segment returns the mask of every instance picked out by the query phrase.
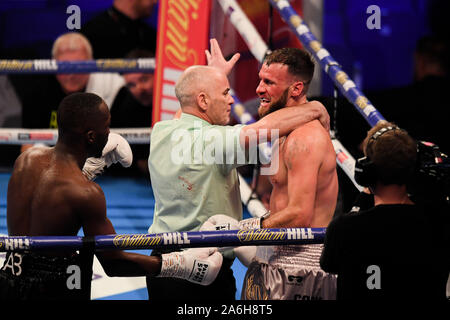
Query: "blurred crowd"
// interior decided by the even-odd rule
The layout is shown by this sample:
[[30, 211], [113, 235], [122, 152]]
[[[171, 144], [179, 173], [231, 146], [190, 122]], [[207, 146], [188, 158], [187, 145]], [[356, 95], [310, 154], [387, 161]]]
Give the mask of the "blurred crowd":
[[[6, 110], [0, 113], [0, 126], [5, 127], [40, 128], [57, 128], [56, 112], [59, 104], [65, 96], [77, 92], [91, 92], [101, 96], [111, 110], [111, 128], [152, 127], [153, 73], [138, 72], [121, 74], [112, 73], [30, 75], [12, 75], [0, 77], [0, 110]], [[125, 0], [114, 0], [112, 6], [83, 25], [79, 32], [70, 32], [60, 35], [53, 43], [50, 58], [60, 61], [75, 61], [108, 58], [125, 58], [129, 59], [146, 58], [154, 58], [156, 47], [156, 30], [144, 20], [150, 16], [157, 0], [149, 0], [129, 1]], [[120, 168], [111, 168], [110, 173], [120, 174], [148, 176], [147, 162], [150, 145], [132, 145], [134, 157], [133, 165], [125, 171]], [[1, 145], [4, 155], [0, 166], [11, 167], [16, 157], [32, 145], [13, 146]], [[20, 110], [21, 118], [17, 120], [17, 110]]]

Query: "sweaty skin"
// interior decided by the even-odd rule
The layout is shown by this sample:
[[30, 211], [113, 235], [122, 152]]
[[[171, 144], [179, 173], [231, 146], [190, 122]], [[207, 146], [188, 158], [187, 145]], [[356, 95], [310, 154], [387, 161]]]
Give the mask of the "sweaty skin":
[[[337, 203], [338, 187], [335, 153], [328, 131], [315, 119], [299, 127], [293, 131], [285, 138], [281, 138], [275, 146], [273, 161], [277, 161], [280, 163], [273, 165], [279, 169], [275, 174], [269, 177], [272, 187], [269, 206], [271, 213], [269, 217], [263, 220], [262, 226], [266, 228], [291, 227], [326, 227], [331, 220]], [[280, 108], [287, 109], [301, 108], [308, 102], [306, 98], [304, 83], [298, 80], [290, 74], [286, 65], [275, 63], [268, 65], [264, 63], [259, 73], [260, 81], [256, 91], [261, 101], [258, 111], [261, 117], [271, 113]]]
[[268, 177], [273, 187], [270, 199], [270, 207], [271, 215], [263, 221], [263, 226], [267, 228], [286, 227], [326, 227], [331, 220], [333, 216], [337, 201], [338, 187], [335, 154], [328, 132], [315, 120], [296, 129], [284, 139], [279, 140], [279, 168], [276, 174]]
[[91, 206], [102, 206], [100, 199], [102, 194], [100, 187], [89, 181], [84, 177], [74, 161], [68, 161], [66, 155], [55, 152], [53, 148], [43, 147], [41, 148], [32, 148], [23, 153], [17, 160], [8, 187], [8, 230], [10, 235], [27, 235], [31, 236], [44, 235], [76, 235], [82, 224], [84, 212], [79, 212], [79, 206], [87, 206], [86, 200], [94, 200]]

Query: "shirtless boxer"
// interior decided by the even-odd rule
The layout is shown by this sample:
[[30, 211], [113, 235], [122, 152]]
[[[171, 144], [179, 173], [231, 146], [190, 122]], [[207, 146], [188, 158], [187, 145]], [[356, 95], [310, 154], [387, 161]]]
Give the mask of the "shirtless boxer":
[[[29, 149], [18, 157], [8, 186], [7, 203], [7, 216], [8, 232], [10, 236], [75, 236], [82, 227], [86, 236], [115, 234], [115, 230], [106, 214], [106, 201], [100, 186], [87, 178], [93, 179], [106, 166], [119, 162], [125, 166], [131, 165], [132, 157], [131, 150], [127, 142], [118, 135], [109, 132], [110, 116], [108, 107], [99, 96], [89, 93], [75, 93], [64, 98], [58, 109], [58, 140], [55, 147], [38, 147]], [[0, 271], [0, 299], [90, 299], [90, 281], [92, 277], [92, 256], [86, 260], [75, 252], [61, 251], [8, 252], [3, 266]], [[201, 248], [174, 253], [170, 253], [157, 257], [119, 251], [105, 251], [95, 253], [108, 276], [143, 276], [147, 275], [182, 278], [199, 283], [198, 278], [194, 278], [191, 271], [201, 259], [208, 265], [208, 271], [201, 283], [206, 285], [212, 282], [219, 271], [222, 261], [222, 255], [211, 248]], [[81, 268], [82, 284], [81, 289], [69, 289], [66, 284], [68, 276], [67, 269], [69, 265], [85, 266]]]
[[[271, 213], [261, 218], [252, 218], [241, 221], [239, 225], [222, 216], [212, 217], [206, 224], [215, 225], [225, 223], [243, 229], [254, 228], [309, 227], [313, 228], [326, 227], [332, 219], [337, 202], [338, 184], [334, 149], [329, 134], [318, 121], [314, 120], [296, 129], [285, 138], [281, 138], [273, 147], [279, 149], [279, 157], [274, 157], [271, 161], [278, 161], [278, 171], [269, 178], [273, 186], [269, 207]], [[248, 267], [242, 292], [242, 299], [335, 299], [336, 280], [334, 276], [326, 273], [320, 269], [319, 260], [323, 245], [291, 245], [270, 247], [242, 247], [234, 251]], [[314, 71], [314, 63], [307, 52], [293, 48], [284, 48], [275, 51], [266, 57], [259, 73], [260, 81], [256, 91], [260, 99], [259, 113], [261, 117], [281, 108], [288, 107], [298, 107], [307, 102], [306, 94]], [[253, 258], [255, 250], [257, 255]]]

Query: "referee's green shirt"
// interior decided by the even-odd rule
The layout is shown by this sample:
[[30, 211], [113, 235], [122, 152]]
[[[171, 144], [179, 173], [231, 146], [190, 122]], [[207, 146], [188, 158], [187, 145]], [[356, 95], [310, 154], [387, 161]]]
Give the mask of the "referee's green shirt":
[[210, 217], [217, 214], [227, 215], [238, 220], [242, 220], [242, 205], [241, 201], [238, 175], [235, 167], [246, 165], [245, 154], [239, 143], [239, 135], [243, 125], [229, 126], [213, 125], [193, 115], [183, 113], [179, 119], [161, 121], [155, 124], [152, 130], [149, 160], [149, 168], [155, 200], [155, 205], [153, 223], [149, 229], [149, 233], [156, 233], [180, 231], [198, 231], [202, 224]]

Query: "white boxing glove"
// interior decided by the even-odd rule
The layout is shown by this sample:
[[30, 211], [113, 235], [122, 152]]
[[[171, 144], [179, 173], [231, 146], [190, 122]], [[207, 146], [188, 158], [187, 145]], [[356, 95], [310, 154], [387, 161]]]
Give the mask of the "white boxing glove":
[[250, 218], [242, 220], [239, 223], [239, 229], [241, 230], [260, 229], [261, 227], [261, 223], [262, 219], [257, 217], [253, 217], [255, 218]]
[[133, 159], [133, 155], [129, 143], [121, 135], [114, 133], [109, 133], [108, 140], [102, 152], [102, 157], [98, 158], [91, 157], [87, 159], [83, 167], [82, 173], [90, 180], [94, 180], [97, 176], [103, 173], [105, 167], [109, 167], [110, 165], [118, 162], [124, 167], [130, 167], [132, 163]]
[[[244, 266], [248, 267], [256, 255], [257, 247], [255, 246], [242, 246], [234, 248], [234, 252], [240, 261]], [[257, 217], [245, 219], [239, 222], [239, 229], [242, 230], [260, 229], [262, 225], [262, 221], [270, 215], [270, 210], [266, 214], [261, 217]]]
[[[222, 214], [218, 214], [211, 217], [201, 226], [200, 231], [205, 231], [228, 230], [237, 230], [241, 229], [240, 224], [237, 220], [228, 216]], [[247, 267], [252, 261], [256, 254], [257, 246], [241, 246], [233, 248], [234, 253], [241, 262], [241, 263]], [[218, 249], [222, 251], [232, 249], [229, 247]], [[250, 219], [246, 219], [245, 221]]]
[[211, 217], [206, 221], [204, 223], [200, 228], [199, 231], [206, 231], [227, 230], [239, 230], [239, 222], [235, 219], [231, 217], [222, 214], [218, 214]]
[[260, 229], [262, 226], [262, 221], [270, 215], [270, 211], [269, 211], [261, 217], [255, 217], [242, 220], [239, 223], [239, 229], [242, 230]]
[[211, 284], [216, 278], [221, 268], [223, 257], [217, 250], [217, 248], [192, 248], [185, 251], [168, 253], [161, 256], [162, 262], [160, 274], [156, 277], [173, 277], [187, 280], [194, 283], [206, 286]]

